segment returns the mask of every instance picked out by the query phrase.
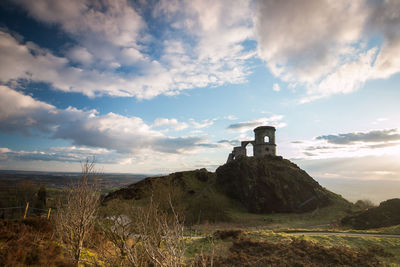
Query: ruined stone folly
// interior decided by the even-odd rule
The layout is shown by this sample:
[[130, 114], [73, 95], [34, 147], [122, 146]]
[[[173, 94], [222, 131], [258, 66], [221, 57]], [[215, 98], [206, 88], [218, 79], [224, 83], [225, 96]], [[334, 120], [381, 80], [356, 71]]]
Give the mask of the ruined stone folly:
[[255, 136], [255, 140], [249, 141], [241, 141], [241, 145], [233, 148], [233, 151], [229, 154], [228, 158], [227, 163], [232, 161], [240, 157], [247, 157], [246, 151], [246, 147], [249, 143], [253, 145], [253, 153], [254, 157], [262, 157], [266, 155], [270, 155], [274, 156], [276, 155], [275, 132], [276, 131], [275, 127], [269, 126], [261, 126], [254, 129]]

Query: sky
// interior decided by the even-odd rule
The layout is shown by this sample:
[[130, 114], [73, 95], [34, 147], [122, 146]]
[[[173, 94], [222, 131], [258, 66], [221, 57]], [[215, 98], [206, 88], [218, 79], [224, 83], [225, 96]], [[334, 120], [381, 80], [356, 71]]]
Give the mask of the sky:
[[242, 140], [253, 140], [253, 128], [262, 125], [276, 126], [277, 154], [295, 162], [312, 176], [326, 182], [355, 180], [361, 183], [388, 182], [400, 185], [400, 1], [368, 0], [341, 1], [313, 0], [236, 0], [149, 1], [107, 0], [77, 0], [63, 1], [41, 0], [5, 0], [0, 2], [0, 169], [55, 171], [80, 171], [80, 162], [92, 156], [104, 172], [159, 174], [206, 167], [210, 171], [225, 163], [229, 152]]

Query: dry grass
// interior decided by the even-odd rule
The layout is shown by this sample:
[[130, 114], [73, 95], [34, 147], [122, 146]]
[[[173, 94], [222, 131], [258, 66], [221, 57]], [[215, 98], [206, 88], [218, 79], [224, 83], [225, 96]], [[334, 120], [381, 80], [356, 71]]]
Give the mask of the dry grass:
[[266, 241], [260, 242], [247, 239], [241, 239], [234, 241], [227, 257], [218, 257], [214, 260], [215, 266], [325, 266], [381, 266], [381, 264], [372, 251], [363, 250], [356, 250], [345, 247], [326, 247], [316, 243], [298, 239], [293, 239], [289, 242], [284, 242], [278, 243]]
[[21, 221], [11, 220], [0, 220], [0, 266], [74, 266], [67, 256], [65, 257], [63, 249], [52, 239], [53, 233], [53, 227], [48, 221], [38, 218], [34, 218]]

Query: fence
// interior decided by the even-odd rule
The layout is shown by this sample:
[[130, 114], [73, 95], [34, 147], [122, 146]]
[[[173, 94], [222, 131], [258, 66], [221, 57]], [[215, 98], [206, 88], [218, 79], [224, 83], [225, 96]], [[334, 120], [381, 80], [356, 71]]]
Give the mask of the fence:
[[51, 208], [45, 209], [30, 207], [29, 202], [27, 202], [25, 206], [9, 207], [0, 207], [0, 218], [5, 219], [27, 218], [28, 217], [45, 217], [49, 220], [51, 213], [52, 209]]

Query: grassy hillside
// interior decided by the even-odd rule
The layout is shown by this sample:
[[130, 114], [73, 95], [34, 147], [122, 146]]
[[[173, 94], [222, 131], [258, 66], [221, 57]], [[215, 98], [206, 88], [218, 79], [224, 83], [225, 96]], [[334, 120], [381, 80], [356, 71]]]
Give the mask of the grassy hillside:
[[383, 202], [377, 207], [373, 207], [366, 210], [362, 211], [357, 214], [348, 216], [342, 219], [342, 224], [346, 226], [350, 227], [354, 229], [370, 229], [375, 228], [386, 227], [400, 224], [400, 199], [391, 199]]
[[[205, 222], [227, 222], [231, 224], [260, 225], [280, 226], [285, 227], [295, 226], [330, 225], [346, 215], [352, 210], [353, 205], [340, 196], [322, 187], [305, 172], [289, 161], [278, 157], [266, 157], [262, 159], [250, 158], [244, 158], [220, 167], [215, 174], [204, 169], [173, 173], [167, 176], [157, 177], [150, 177], [109, 194], [103, 200], [104, 205], [111, 201], [123, 200], [128, 201], [144, 202], [151, 197], [161, 199], [167, 202], [168, 194], [172, 197], [174, 204], [184, 210], [185, 219], [187, 224], [195, 224]], [[278, 216], [277, 211], [281, 211]], [[296, 213], [292, 217], [291, 213]]]

